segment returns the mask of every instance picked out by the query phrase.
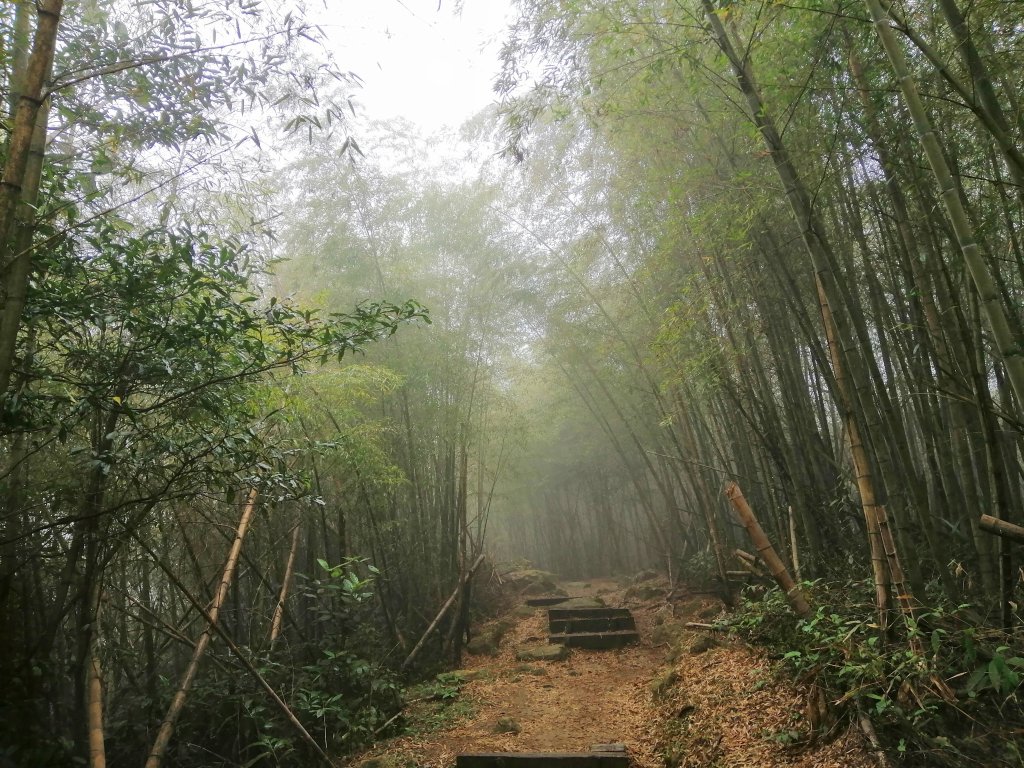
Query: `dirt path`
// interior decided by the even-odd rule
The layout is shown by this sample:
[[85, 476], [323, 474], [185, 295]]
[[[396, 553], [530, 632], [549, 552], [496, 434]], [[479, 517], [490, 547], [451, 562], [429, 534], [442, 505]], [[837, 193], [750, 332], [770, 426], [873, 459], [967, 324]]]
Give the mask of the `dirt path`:
[[[521, 663], [515, 659], [518, 646], [547, 640], [546, 612], [539, 608], [531, 614], [510, 617], [515, 623], [502, 640], [498, 656], [468, 656], [466, 668], [474, 678], [463, 686], [461, 696], [472, 704], [469, 713], [438, 730], [402, 737], [378, 746], [360, 762], [379, 768], [451, 768], [458, 752], [586, 751], [595, 743], [624, 742], [636, 768], [693, 768], [697, 766], [780, 766], [866, 768], [876, 765], [856, 734], [846, 733], [822, 747], [793, 749], [801, 733], [803, 710], [801, 692], [774, 679], [769, 662], [748, 649], [727, 644], [694, 653], [689, 650], [700, 636], [681, 628], [684, 622], [713, 607], [713, 601], [693, 597], [669, 604], [662, 598], [630, 599], [627, 592], [612, 580], [597, 580], [568, 586], [574, 596], [601, 596], [608, 605], [623, 605], [633, 610], [641, 637], [640, 644], [614, 651], [574, 650], [566, 661]], [[498, 732], [503, 727], [517, 732]]]

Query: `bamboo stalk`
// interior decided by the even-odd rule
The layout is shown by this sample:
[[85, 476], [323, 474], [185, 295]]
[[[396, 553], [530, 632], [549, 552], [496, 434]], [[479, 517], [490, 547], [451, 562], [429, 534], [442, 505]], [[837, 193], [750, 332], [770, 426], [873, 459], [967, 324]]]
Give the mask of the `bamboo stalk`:
[[799, 555], [796, 519], [794, 515], [792, 505], [788, 509], [788, 522], [792, 562], [794, 574], [797, 581], [802, 581], [801, 566]]
[[333, 768], [334, 764], [317, 742], [312, 737], [285, 702], [270, 685], [249, 659], [247, 654], [238, 646], [191, 592], [184, 586], [171, 568], [139, 537], [135, 536], [136, 541], [153, 559], [172, 583], [206, 622], [209, 628], [223, 640], [239, 664], [246, 669], [282, 713], [302, 739], [328, 768]]
[[87, 705], [88, 723], [89, 768], [106, 768], [104, 733], [102, 671], [94, 638], [87, 670], [88, 679], [87, 683], [88, 707]]
[[758, 553], [767, 566], [772, 576], [785, 593], [789, 602], [795, 613], [804, 619], [812, 614], [810, 606], [799, 587], [794, 581], [760, 525], [737, 483], [731, 481], [726, 485], [725, 493], [736, 510]]
[[200, 636], [189, 664], [182, 678], [162, 723], [145, 764], [145, 768], [160, 768], [172, 735], [177, 720], [186, 703], [187, 697], [198, 671], [200, 661], [212, 637], [213, 631], [212, 626], [216, 624], [222, 606], [226, 598], [232, 581], [246, 533], [254, 511], [258, 491], [254, 489], [249, 492], [222, 574], [215, 597], [207, 614], [209, 624]]
[[300, 532], [300, 525], [296, 523], [292, 532], [291, 543], [281, 587], [273, 615], [269, 640], [271, 647], [275, 644], [280, 634], [283, 621], [284, 608], [294, 567]]
[[1007, 521], [985, 514], [980, 517], [979, 527], [984, 531], [1010, 540], [1015, 542], [1024, 544], [1024, 527], [1016, 525]]
[[481, 554], [473, 563], [450, 596], [442, 606], [437, 615], [400, 667], [404, 670], [409, 666], [419, 653], [428, 638], [447, 613], [459, 594], [465, 582], [469, 580], [485, 559], [485, 555]]
[[920, 141], [939, 187], [944, 205], [969, 273], [973, 281], [998, 354], [1002, 361], [1018, 403], [1018, 408], [1024, 407], [1024, 350], [1017, 343], [1007, 315], [1001, 303], [998, 288], [980, 249], [977, 237], [961, 198], [941, 144], [920, 95], [903, 51], [888, 21], [887, 15], [879, 0], [865, 0], [877, 34], [884, 48], [899, 82]]

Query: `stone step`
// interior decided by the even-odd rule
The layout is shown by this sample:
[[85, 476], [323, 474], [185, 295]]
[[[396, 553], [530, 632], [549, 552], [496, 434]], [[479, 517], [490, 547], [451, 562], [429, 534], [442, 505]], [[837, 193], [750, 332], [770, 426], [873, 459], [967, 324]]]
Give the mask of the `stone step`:
[[563, 753], [469, 753], [456, 755], [456, 768], [628, 768], [629, 762], [628, 756], [624, 750], [620, 752]]
[[621, 631], [569, 633], [551, 634], [548, 640], [553, 644], [561, 644], [571, 647], [600, 650], [620, 648], [639, 640], [639, 634], [634, 630], [619, 630]]
[[574, 598], [566, 596], [544, 596], [531, 598], [526, 600], [526, 606], [541, 607], [555, 605], [562, 603]]
[[554, 634], [562, 634], [586, 632], [604, 632], [626, 630], [636, 630], [635, 619], [631, 616], [593, 617], [579, 617], [556, 619], [549, 619], [549, 631]]
[[568, 619], [595, 618], [606, 618], [629, 617], [632, 615], [629, 609], [623, 608], [601, 607], [603, 608], [550, 608], [548, 612], [549, 621]]

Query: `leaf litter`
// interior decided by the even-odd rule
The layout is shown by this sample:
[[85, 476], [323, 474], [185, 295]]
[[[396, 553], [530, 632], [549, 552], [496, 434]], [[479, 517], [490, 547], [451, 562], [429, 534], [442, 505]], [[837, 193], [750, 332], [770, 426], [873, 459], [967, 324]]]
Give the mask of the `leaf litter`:
[[776, 676], [772, 662], [755, 650], [733, 642], [709, 643], [709, 649], [694, 654], [688, 650], [702, 635], [682, 626], [707, 611], [712, 602], [694, 594], [667, 601], [662, 597], [640, 600], [612, 580], [593, 580], [584, 589], [574, 585], [574, 595], [600, 595], [608, 605], [631, 607], [640, 633], [641, 643], [611, 652], [574, 649], [567, 660], [524, 664], [515, 658], [518, 647], [547, 641], [546, 609], [539, 608], [531, 615], [505, 617], [515, 625], [504, 635], [497, 656], [467, 656], [465, 668], [473, 677], [463, 685], [460, 696], [473, 704], [466, 715], [435, 731], [410, 734], [385, 741], [350, 762], [384, 768], [450, 768], [461, 752], [587, 752], [593, 744], [625, 743], [634, 768], [777, 768], [868, 768], [881, 764], [858, 731], [851, 728], [814, 740], [809, 739], [807, 690]]

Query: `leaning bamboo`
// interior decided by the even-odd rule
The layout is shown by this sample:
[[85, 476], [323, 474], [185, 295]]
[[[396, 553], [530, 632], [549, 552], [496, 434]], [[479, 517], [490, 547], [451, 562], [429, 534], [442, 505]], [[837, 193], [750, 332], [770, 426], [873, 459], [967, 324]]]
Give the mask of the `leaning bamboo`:
[[300, 527], [297, 522], [292, 531], [291, 542], [283, 579], [277, 602], [272, 619], [269, 641], [271, 646], [275, 644], [280, 635], [283, 622], [284, 609], [291, 579], [293, 574], [294, 566], [299, 540]]
[[428, 638], [450, 609], [465, 584], [473, 575], [485, 559], [485, 555], [481, 554], [465, 574], [450, 596], [442, 606], [437, 615], [400, 667], [404, 670], [409, 666], [419, 653]]
[[231, 638], [197, 598], [188, 590], [168, 564], [162, 559], [143, 541], [135, 535], [136, 542], [150, 555], [166, 576], [205, 621], [210, 629], [221, 638], [240, 665], [245, 668], [293, 727], [295, 731], [328, 768], [332, 768], [334, 764], [330, 758], [305, 728], [294, 713], [266, 680], [245, 653]]
[[802, 591], [794, 581], [760, 525], [737, 483], [731, 481], [726, 485], [725, 493], [736, 510], [758, 553], [768, 568], [772, 576], [785, 593], [789, 602], [795, 613], [803, 618], [809, 617], [812, 611]]
[[200, 661], [213, 635], [212, 625], [216, 624], [219, 613], [228, 593], [241, 551], [243, 541], [253, 514], [258, 493], [254, 488], [249, 494], [235, 534], [215, 597], [207, 614], [209, 623], [197, 642], [191, 659], [162, 723], [145, 764], [145, 768], [160, 768], [172, 735], [177, 720], [184, 707], [188, 694], [197, 674]]
[[1024, 527], [994, 517], [983, 513], [980, 519], [979, 526], [982, 530], [1018, 543], [1024, 543]]

